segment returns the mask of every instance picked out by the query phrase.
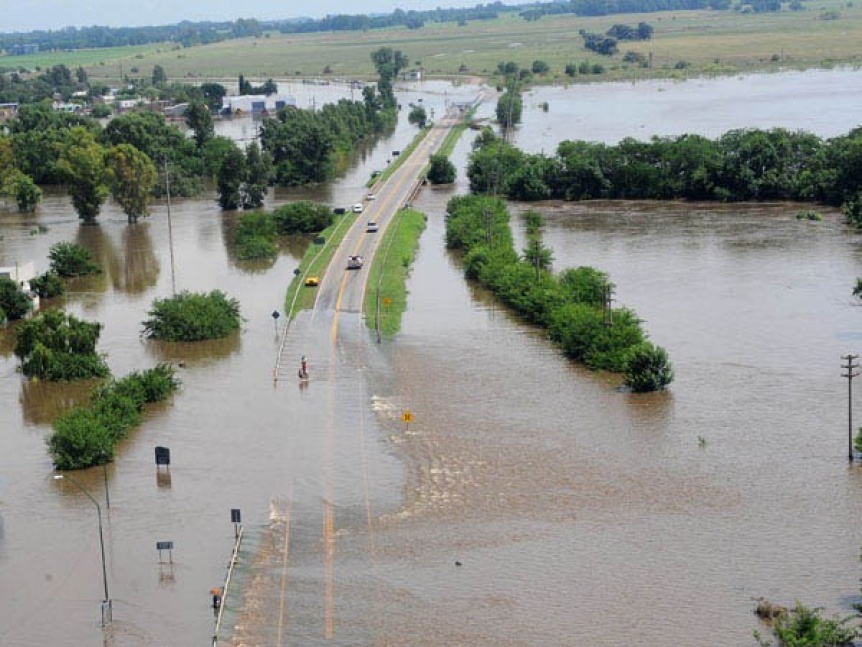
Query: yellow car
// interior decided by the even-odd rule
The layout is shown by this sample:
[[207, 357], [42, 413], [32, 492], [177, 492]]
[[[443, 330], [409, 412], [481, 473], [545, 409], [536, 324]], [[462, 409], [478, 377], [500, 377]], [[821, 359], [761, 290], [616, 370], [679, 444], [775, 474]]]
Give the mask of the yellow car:
[[309, 276], [305, 279], [304, 286], [315, 287], [319, 285], [319, 276]]

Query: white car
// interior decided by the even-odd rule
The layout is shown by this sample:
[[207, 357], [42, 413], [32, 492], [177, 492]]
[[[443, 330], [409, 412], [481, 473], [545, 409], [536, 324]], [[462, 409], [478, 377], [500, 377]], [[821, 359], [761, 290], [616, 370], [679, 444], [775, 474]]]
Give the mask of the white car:
[[348, 270], [356, 270], [361, 269], [363, 264], [363, 260], [362, 256], [355, 255], [357, 256], [348, 256], [347, 267]]
[[352, 209], [353, 213], [359, 214], [358, 213], [363, 213], [363, 206], [361, 203], [357, 203], [353, 205]]
[[379, 231], [379, 227], [377, 223], [373, 221], [368, 221], [366, 229], [367, 233], [375, 233]]
[[368, 193], [366, 196], [366, 200], [371, 201], [376, 200], [376, 195], [373, 193]]

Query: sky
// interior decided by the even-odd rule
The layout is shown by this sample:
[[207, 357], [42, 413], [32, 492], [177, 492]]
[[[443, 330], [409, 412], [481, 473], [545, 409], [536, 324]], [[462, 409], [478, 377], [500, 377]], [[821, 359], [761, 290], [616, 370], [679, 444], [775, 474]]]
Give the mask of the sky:
[[23, 32], [44, 29], [56, 30], [68, 26], [133, 26], [174, 24], [184, 20], [195, 22], [208, 20], [221, 21], [243, 18], [255, 18], [261, 20], [284, 19], [302, 16], [317, 18], [330, 14], [388, 13], [399, 7], [404, 11], [473, 6], [480, 0], [364, 0], [360, 2], [345, 0], [316, 0], [312, 2], [299, 2], [288, 0], [42, 0], [0, 0], [0, 33]]

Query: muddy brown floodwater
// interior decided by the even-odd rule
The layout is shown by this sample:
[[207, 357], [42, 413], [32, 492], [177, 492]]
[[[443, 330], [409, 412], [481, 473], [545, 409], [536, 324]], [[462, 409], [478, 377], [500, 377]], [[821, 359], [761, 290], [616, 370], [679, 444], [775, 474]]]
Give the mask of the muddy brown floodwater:
[[[430, 216], [409, 284], [409, 308], [397, 339], [375, 345], [358, 313], [304, 313], [283, 340], [272, 319], [304, 247], [291, 242], [272, 265], [240, 264], [228, 251], [235, 214], [222, 214], [210, 199], [177, 201], [172, 212], [176, 286], [182, 290], [220, 289], [240, 299], [245, 325], [237, 336], [205, 345], [158, 345], [139, 339], [140, 325], [153, 298], [170, 295], [172, 279], [164, 205], [149, 220], [133, 227], [110, 205], [96, 227], [80, 227], [65, 195], [50, 193], [34, 218], [4, 212], [0, 221], [0, 265], [34, 260], [41, 271], [52, 243], [71, 239], [93, 250], [106, 273], [74, 284], [62, 305], [75, 315], [105, 323], [100, 346], [116, 376], [163, 361], [181, 362], [182, 390], [129, 435], [107, 471], [111, 506], [106, 509], [102, 469], [73, 474], [101, 505], [114, 621], [105, 632], [98, 626], [102, 584], [95, 506], [69, 481], [55, 481], [44, 443], [55, 415], [82, 399], [86, 389], [22, 381], [7, 332], [0, 343], [0, 645], [164, 645], [180, 647], [211, 643], [213, 624], [209, 590], [222, 583], [234, 536], [229, 509], [241, 508], [246, 535], [238, 576], [242, 594], [227, 598], [224, 645], [753, 645], [753, 599], [763, 596], [788, 605], [795, 599], [844, 614], [858, 594], [862, 471], [847, 464], [847, 394], [840, 355], [857, 352], [862, 338], [859, 309], [851, 294], [862, 260], [860, 241], [835, 210], [823, 209], [823, 222], [797, 221], [798, 204], [728, 205], [673, 203], [533, 204], [546, 214], [545, 242], [554, 249], [556, 269], [588, 263], [611, 274], [618, 304], [636, 309], [654, 341], [668, 349], [678, 376], [668, 393], [637, 395], [617, 391], [618, 377], [590, 372], [568, 361], [536, 330], [514, 319], [489, 296], [464, 281], [458, 262], [443, 246], [445, 201], [465, 188], [463, 178], [454, 188], [424, 190], [417, 206]], [[331, 186], [301, 194], [350, 205], [389, 149], [405, 145], [410, 130], [401, 129]], [[274, 383], [271, 371], [283, 341], [287, 366], [307, 354], [313, 379], [303, 389], [290, 378]], [[811, 76], [789, 76], [780, 88], [804, 103]], [[171, 473], [155, 471], [153, 447], [171, 447]], [[440, 106], [459, 91], [452, 88], [415, 95]], [[174, 541], [171, 562], [156, 551], [156, 541]], [[471, 141], [463, 139], [453, 157], [462, 169]], [[416, 418], [407, 426], [399, 417], [408, 408]], [[563, 138], [569, 132], [563, 115], [556, 129]], [[741, 104], [728, 123], [746, 114]], [[279, 192], [276, 202], [298, 194]]]

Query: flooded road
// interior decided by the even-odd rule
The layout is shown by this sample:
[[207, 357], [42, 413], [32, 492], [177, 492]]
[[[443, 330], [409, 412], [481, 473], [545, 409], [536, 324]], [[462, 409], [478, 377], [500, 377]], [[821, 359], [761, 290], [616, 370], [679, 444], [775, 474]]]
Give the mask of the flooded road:
[[[313, 377], [307, 388], [270, 378], [281, 339], [272, 319], [304, 247], [291, 243], [271, 266], [238, 264], [226, 247], [236, 214], [222, 214], [211, 200], [178, 201], [172, 215], [177, 289], [223, 290], [240, 299], [245, 323], [239, 336], [203, 346], [156, 345], [138, 338], [151, 299], [170, 294], [172, 281], [164, 209], [134, 228], [113, 207], [105, 210], [98, 227], [81, 227], [64, 195], [49, 195], [34, 219], [4, 212], [0, 221], [0, 265], [44, 260], [53, 242], [72, 239], [93, 249], [106, 274], [74, 284], [65, 302], [70, 313], [106, 324], [99, 347], [116, 376], [163, 361], [181, 362], [182, 391], [130, 435], [107, 470], [111, 507], [106, 510], [102, 469], [73, 474], [102, 505], [114, 622], [104, 635], [98, 624], [102, 587], [95, 508], [71, 483], [54, 481], [44, 443], [55, 415], [82, 397], [82, 389], [21, 381], [7, 334], [0, 343], [0, 645], [208, 645], [214, 625], [208, 590], [221, 584], [234, 536], [229, 509], [241, 508], [247, 535], [239, 576], [245, 595], [226, 604], [235, 645], [753, 645], [753, 599], [762, 595], [786, 604], [795, 600], [843, 613], [858, 593], [862, 472], [846, 463], [846, 382], [840, 378], [840, 355], [859, 351], [859, 311], [850, 293], [862, 261], [860, 240], [828, 209], [820, 223], [795, 220], [798, 205], [734, 205], [611, 203], [541, 204], [557, 269], [589, 263], [611, 273], [618, 303], [636, 309], [654, 341], [668, 349], [678, 376], [669, 393], [636, 395], [617, 392], [618, 377], [592, 373], [564, 359], [539, 332], [515, 320], [483, 292], [464, 282], [459, 264], [443, 247], [444, 202], [463, 187], [427, 189], [416, 205], [430, 216], [410, 283], [409, 309], [397, 340], [374, 345], [358, 314], [342, 314], [335, 337], [330, 316], [303, 314], [285, 340], [288, 355], [309, 355]], [[399, 140], [392, 140], [322, 192], [305, 191], [336, 204], [354, 202], [369, 174]], [[171, 475], [155, 472], [153, 447], [171, 447]], [[156, 541], [174, 541], [173, 563], [159, 563]], [[460, 141], [454, 158], [462, 169], [471, 140]], [[399, 418], [406, 408], [416, 416], [408, 428]], [[297, 195], [279, 191], [275, 202]]]

